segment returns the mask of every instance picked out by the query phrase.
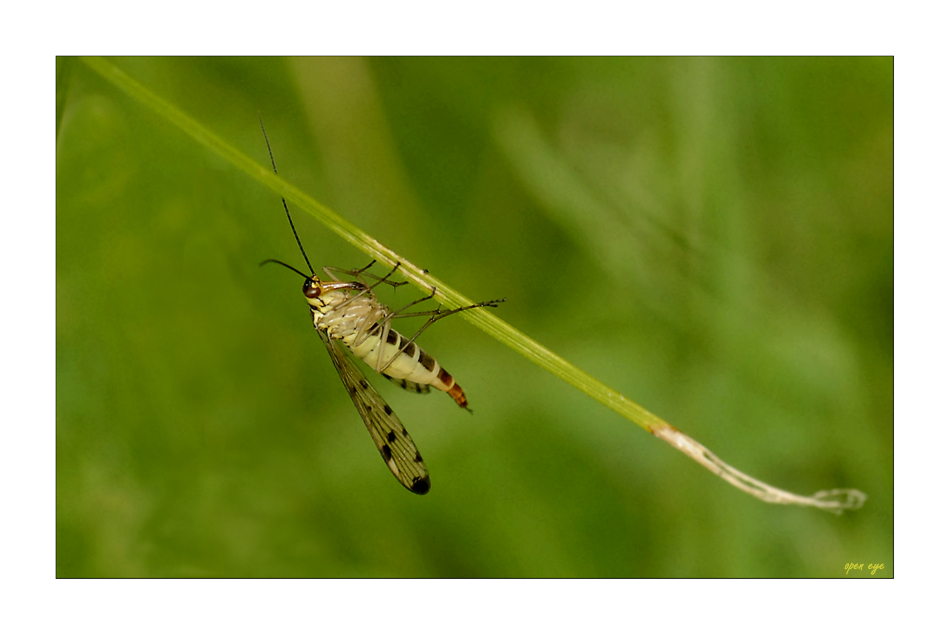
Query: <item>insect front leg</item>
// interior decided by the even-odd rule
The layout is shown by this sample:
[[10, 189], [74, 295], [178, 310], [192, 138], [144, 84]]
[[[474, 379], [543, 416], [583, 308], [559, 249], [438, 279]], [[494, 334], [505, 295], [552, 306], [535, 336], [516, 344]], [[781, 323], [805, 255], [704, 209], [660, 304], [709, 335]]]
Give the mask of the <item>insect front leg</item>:
[[390, 272], [381, 277], [366, 271], [377, 262], [374, 260], [361, 269], [352, 269], [348, 270], [330, 266], [324, 267], [324, 272], [329, 276], [335, 279], [339, 279], [333, 274], [338, 273], [350, 276], [362, 281], [365, 277], [377, 281], [372, 285], [368, 287], [372, 290], [382, 282], [395, 288], [407, 284], [407, 282], [398, 282], [389, 280], [390, 276], [394, 274], [402, 264], [397, 262]]
[[[338, 305], [338, 309], [344, 307], [361, 297], [368, 294], [375, 303], [375, 297], [372, 292], [375, 287], [382, 283], [391, 284], [394, 288], [408, 283], [404, 282], [395, 282], [387, 279], [400, 267], [401, 263], [397, 262], [393, 269], [383, 277], [379, 277], [372, 274], [365, 274], [365, 270], [374, 264], [375, 260], [362, 269], [345, 271], [338, 268], [330, 267], [325, 267], [324, 270], [328, 275], [332, 276], [334, 271], [344, 272], [357, 278], [357, 281], [352, 283], [354, 285], [359, 285], [360, 291]], [[363, 274], [376, 279], [378, 281], [368, 287], [362, 279]]]
[[324, 267], [323, 270], [328, 276], [334, 279], [338, 279], [333, 272], [341, 273], [349, 276], [358, 278], [376, 263], [375, 259], [361, 269], [345, 269], [337, 267], [329, 266]]

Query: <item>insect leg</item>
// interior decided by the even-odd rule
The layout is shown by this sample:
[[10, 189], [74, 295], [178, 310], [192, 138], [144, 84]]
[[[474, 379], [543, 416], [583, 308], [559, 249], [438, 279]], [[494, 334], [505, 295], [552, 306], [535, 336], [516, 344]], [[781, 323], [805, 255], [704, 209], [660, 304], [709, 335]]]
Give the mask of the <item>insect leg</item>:
[[[447, 311], [442, 311], [441, 306], [435, 310], [409, 313], [401, 313], [397, 312], [388, 317], [391, 319], [396, 318], [414, 317], [431, 316], [430, 319], [423, 328], [423, 331], [429, 325], [436, 321], [457, 313], [464, 311], [481, 307], [486, 307], [497, 308], [498, 304], [505, 301], [506, 297], [505, 298], [482, 302], [475, 304], [457, 308]], [[422, 299], [422, 300], [429, 299], [431, 295]], [[406, 307], [411, 306], [414, 302]]]
[[[441, 305], [436, 309], [432, 311], [420, 312], [405, 314], [393, 314], [388, 318], [403, 317], [408, 317], [429, 316], [429, 320], [410, 338], [409, 337], [399, 350], [378, 372], [384, 372], [406, 348], [417, 339], [422, 332], [438, 320], [460, 312], [481, 307], [489, 307], [496, 308], [498, 304], [505, 301], [505, 297], [501, 299], [487, 301], [463, 307], [459, 307], [448, 311], [442, 311]], [[433, 288], [433, 292], [428, 296], [409, 304], [406, 308], [423, 300], [431, 298], [435, 293], [435, 288]]]
[[[402, 317], [405, 315], [398, 315], [407, 309], [415, 305], [433, 298], [436, 293], [436, 288], [432, 287], [432, 292], [428, 295], [418, 299], [391, 313], [388, 317]], [[424, 312], [428, 314], [432, 312]], [[418, 313], [413, 315], [419, 315]]]
[[[436, 291], [436, 287], [433, 286], [430, 294], [407, 304], [398, 310], [390, 313], [381, 321], [384, 325], [382, 336], [385, 343], [390, 327], [390, 321], [392, 317], [402, 317], [406, 315], [398, 315], [410, 307], [435, 297]], [[384, 366], [380, 367], [381, 359], [377, 356], [377, 372], [381, 372], [392, 364], [409, 346], [413, 340], [406, 340], [400, 348], [394, 354]], [[432, 311], [428, 312], [411, 314], [412, 315], [431, 315]]]
[[362, 281], [363, 277], [378, 281], [369, 288], [373, 288], [379, 284], [384, 282], [394, 288], [407, 284], [407, 282], [396, 282], [387, 279], [399, 268], [401, 263], [397, 263], [395, 267], [385, 276], [381, 277], [366, 271], [377, 261], [373, 260], [366, 266], [360, 269], [351, 269], [349, 270], [330, 266], [324, 267], [324, 271], [331, 277], [337, 279], [333, 272], [354, 277]]
[[329, 266], [324, 267], [323, 269], [327, 274], [332, 276], [331, 272], [336, 272], [351, 276], [352, 277], [358, 277], [365, 272], [375, 264], [376, 260], [374, 259], [366, 266], [360, 269], [345, 269], [337, 267]]
[[[388, 278], [400, 267], [401, 263], [397, 262], [391, 271], [381, 278], [371, 274], [365, 274], [377, 278], [377, 282], [367, 287], [362, 281], [358, 281], [364, 288], [356, 294], [339, 304], [337, 308], [344, 307], [358, 298], [368, 293], [372, 297], [372, 291], [375, 287], [384, 282], [394, 287], [406, 284], [406, 282], [398, 282], [389, 281]], [[369, 266], [375, 263], [375, 260], [361, 270], [353, 270], [344, 272], [359, 278]], [[331, 270], [344, 271], [333, 267], [328, 267], [324, 270]], [[332, 275], [331, 271], [327, 271], [328, 275]]]

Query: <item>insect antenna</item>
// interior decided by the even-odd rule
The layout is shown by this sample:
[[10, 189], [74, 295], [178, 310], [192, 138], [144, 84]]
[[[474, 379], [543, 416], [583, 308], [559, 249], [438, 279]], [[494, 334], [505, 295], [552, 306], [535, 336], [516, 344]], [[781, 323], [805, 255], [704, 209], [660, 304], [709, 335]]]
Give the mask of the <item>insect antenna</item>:
[[274, 263], [279, 264], [295, 272], [305, 278], [310, 279], [311, 277], [292, 266], [288, 264], [278, 260], [274, 259], [268, 259], [261, 262], [260, 265], [261, 266], [268, 263]]
[[[299, 238], [285, 199], [281, 195], [281, 200], [285, 209], [286, 215], [301, 253], [312, 275], [316, 275]], [[273, 169], [276, 175], [278, 173], [271, 148], [262, 119], [259, 113], [259, 120], [268, 150]], [[283, 265], [293, 269], [284, 263], [277, 261], [272, 261]], [[311, 276], [303, 276], [308, 278]]]

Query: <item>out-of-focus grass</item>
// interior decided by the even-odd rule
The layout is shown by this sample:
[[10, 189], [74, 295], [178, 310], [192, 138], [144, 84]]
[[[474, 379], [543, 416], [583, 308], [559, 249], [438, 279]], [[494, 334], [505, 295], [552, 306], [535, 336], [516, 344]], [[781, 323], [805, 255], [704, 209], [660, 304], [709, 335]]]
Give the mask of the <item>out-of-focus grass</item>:
[[[865, 509], [842, 517], [765, 505], [727, 486], [651, 437], [459, 320], [426, 331], [423, 344], [464, 384], [476, 413], [470, 417], [441, 395], [418, 397], [375, 381], [410, 428], [432, 472], [433, 491], [425, 497], [410, 496], [387, 474], [311, 328], [295, 275], [256, 266], [267, 257], [299, 262], [277, 198], [69, 58], [58, 69], [57, 253], [57, 569], [67, 576], [838, 576], [847, 562], [892, 562], [893, 301], [892, 62], [886, 59], [189, 59], [122, 58], [119, 67], [264, 165], [267, 159], [256, 116], [263, 114], [283, 177], [472, 298], [508, 297], [500, 316], [666, 419], [753, 476], [799, 493], [850, 485], [870, 494]], [[313, 264], [360, 266], [366, 259], [311, 219], [297, 216]]]

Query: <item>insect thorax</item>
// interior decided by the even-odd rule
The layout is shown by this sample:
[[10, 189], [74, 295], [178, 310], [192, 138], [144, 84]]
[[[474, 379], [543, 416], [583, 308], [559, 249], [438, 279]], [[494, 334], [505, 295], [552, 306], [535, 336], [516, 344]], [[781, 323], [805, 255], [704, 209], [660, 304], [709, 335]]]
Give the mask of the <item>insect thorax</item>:
[[361, 343], [377, 323], [390, 315], [390, 311], [382, 305], [370, 294], [365, 293], [361, 295], [342, 290], [332, 290], [308, 300], [312, 309], [315, 328], [325, 331], [331, 338], [342, 340], [348, 346]]

